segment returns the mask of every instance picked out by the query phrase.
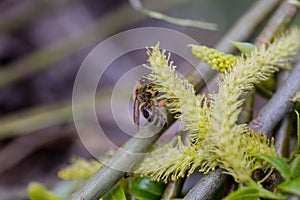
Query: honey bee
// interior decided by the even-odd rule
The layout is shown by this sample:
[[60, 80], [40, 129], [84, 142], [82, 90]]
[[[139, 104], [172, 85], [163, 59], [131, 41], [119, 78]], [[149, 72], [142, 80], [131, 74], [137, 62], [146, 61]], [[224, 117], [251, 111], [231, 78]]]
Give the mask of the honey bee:
[[155, 99], [160, 95], [162, 95], [160, 92], [155, 89], [154, 88], [154, 83], [145, 76], [142, 76], [139, 80], [137, 85], [134, 91], [133, 96], [134, 105], [133, 106], [133, 114], [134, 122], [138, 127], [140, 124], [140, 113], [150, 122], [152, 122], [155, 116], [163, 117], [162, 118], [166, 123], [166, 119], [162, 114], [158, 108], [159, 107], [165, 107], [170, 101], [169, 99], [165, 99], [159, 100]]

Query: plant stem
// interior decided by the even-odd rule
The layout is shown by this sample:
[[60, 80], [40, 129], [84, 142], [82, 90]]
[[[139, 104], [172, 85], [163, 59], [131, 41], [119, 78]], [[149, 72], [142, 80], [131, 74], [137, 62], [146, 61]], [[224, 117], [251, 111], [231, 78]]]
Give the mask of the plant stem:
[[180, 178], [176, 180], [168, 183], [166, 188], [164, 192], [162, 198], [161, 196], [161, 200], [172, 200], [170, 199], [175, 198], [179, 196], [181, 192], [183, 184], [184, 184], [185, 179], [184, 178]]
[[[276, 142], [278, 142], [280, 144], [278, 148], [278, 154], [284, 157], [288, 157], [289, 154], [290, 140], [293, 125], [292, 120], [293, 119], [291, 114], [289, 113], [288, 115], [284, 116], [279, 125], [274, 131], [276, 135]], [[277, 89], [282, 85], [286, 84], [285, 83], [285, 82], [290, 74], [290, 71], [286, 70], [282, 71], [280, 71], [277, 77], [277, 81], [276, 85]]]
[[299, 61], [286, 81], [273, 96], [265, 107], [259, 113], [258, 117], [250, 122], [249, 126], [257, 132], [261, 132], [270, 135], [272, 130], [276, 125], [283, 117], [287, 113], [291, 111], [294, 103], [289, 100], [294, 97], [297, 91], [299, 91], [300, 79], [300, 63]]
[[200, 180], [188, 193], [184, 198], [184, 200], [198, 200], [211, 199], [219, 188], [220, 188], [225, 181], [226, 180], [226, 176], [223, 174], [221, 169], [218, 169], [214, 171], [209, 173], [209, 174], [200, 179]]
[[[101, 197], [118, 182], [120, 178], [124, 176], [126, 172], [132, 172], [136, 164], [143, 158], [144, 154], [135, 154], [138, 153], [146, 153], [153, 144], [161, 135], [168, 127], [164, 127], [160, 132], [155, 134], [155, 131], [157, 128], [151, 125], [146, 127], [145, 129], [141, 129], [136, 135], [139, 137], [133, 137], [128, 141], [125, 144], [122, 148], [122, 151], [118, 151], [114, 157], [110, 160], [108, 166], [104, 166], [98, 171], [90, 178], [72, 195], [71, 199], [74, 200], [82, 199], [89, 200], [97, 200]], [[172, 124], [174, 122], [174, 118], [171, 116], [168, 120], [168, 124]], [[143, 136], [149, 136], [152, 135], [151, 137], [140, 138]], [[116, 168], [119, 169], [122, 167], [122, 171], [116, 170]]]
[[[299, 8], [298, 7], [294, 5], [289, 3], [289, 1], [285, 1], [281, 3], [281, 4], [270, 20], [268, 24], [264, 29], [260, 37], [256, 40], [256, 44], [260, 44], [265, 43], [272, 40], [274, 36], [280, 32], [288, 26], [296, 15]], [[277, 136], [279, 136], [275, 139], [278, 141], [280, 145], [278, 151], [279, 154], [283, 156], [288, 156], [289, 148], [289, 143], [291, 127], [292, 125], [291, 120], [291, 116], [284, 116], [280, 125], [280, 126], [277, 130]], [[278, 75], [278, 79], [277, 86], [279, 86], [283, 85], [287, 78], [287, 75], [291, 73], [288, 71], [281, 71]], [[279, 27], [275, 30], [274, 27]]]
[[288, 157], [289, 156], [290, 146], [290, 138], [292, 130], [292, 119], [290, 115], [287, 115], [286, 117], [285, 115], [280, 124], [280, 126], [276, 131], [276, 141], [280, 144], [278, 148], [278, 154], [284, 157]]
[[298, 9], [298, 7], [297, 6], [290, 3], [286, 0], [285, 2], [284, 0], [276, 11], [272, 16], [273, 17], [269, 20], [268, 24], [257, 39], [255, 44], [258, 45], [267, 43], [272, 40], [275, 35], [280, 32], [284, 30], [292, 21], [297, 13]]

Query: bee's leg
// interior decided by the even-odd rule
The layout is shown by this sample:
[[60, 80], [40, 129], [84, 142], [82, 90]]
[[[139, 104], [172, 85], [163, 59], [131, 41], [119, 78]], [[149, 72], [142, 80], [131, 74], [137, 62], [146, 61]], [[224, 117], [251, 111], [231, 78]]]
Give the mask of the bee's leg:
[[164, 126], [168, 125], [167, 124], [167, 118], [159, 108], [155, 106], [153, 106], [149, 109], [151, 110], [150, 114], [151, 113], [148, 119], [149, 122], [153, 122], [155, 126], [159, 127]]
[[[145, 118], [146, 119], [149, 121], [149, 115], [150, 117], [149, 111], [148, 111], [146, 106], [145, 106], [141, 108], [141, 111], [143, 115]], [[150, 120], [151, 120], [151, 119], [150, 118]]]
[[140, 102], [136, 99], [134, 101], [133, 110], [133, 114], [134, 124], [138, 125], [136, 126], [139, 127], [140, 123], [140, 109], [139, 111], [141, 104], [140, 106]]

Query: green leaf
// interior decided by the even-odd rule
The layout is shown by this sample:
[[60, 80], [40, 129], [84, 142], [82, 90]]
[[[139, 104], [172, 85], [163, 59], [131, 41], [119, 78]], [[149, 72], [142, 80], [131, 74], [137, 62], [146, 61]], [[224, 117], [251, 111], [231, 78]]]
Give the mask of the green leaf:
[[298, 110], [295, 110], [297, 117], [297, 141], [296, 145], [294, 149], [291, 153], [290, 155], [290, 159], [294, 159], [292, 158], [296, 155], [300, 148], [300, 117], [298, 112], [296, 111]]
[[278, 184], [278, 188], [286, 192], [300, 196], [300, 178], [295, 178], [297, 179], [294, 179], [284, 182], [279, 185]]
[[126, 198], [124, 190], [120, 187], [119, 187], [114, 194], [113, 194], [111, 199], [114, 200], [126, 200]]
[[297, 146], [296, 144], [297, 152], [299, 150], [300, 146], [300, 117], [298, 112], [296, 111], [295, 110], [297, 117]]
[[258, 192], [257, 188], [248, 188], [250, 187], [246, 188], [239, 189], [229, 195], [224, 199], [226, 200], [259, 200], [259, 190]]
[[250, 53], [250, 52], [254, 50], [255, 47], [254, 44], [246, 42], [240, 42], [234, 41], [230, 41], [231, 43], [232, 44], [240, 51], [244, 54], [246, 55]]
[[262, 187], [257, 186], [259, 187], [257, 188], [259, 193], [259, 196], [265, 199], [282, 199], [282, 196], [278, 196], [274, 193]]
[[153, 200], [160, 199], [160, 198], [163, 193], [166, 184], [162, 182], [153, 181], [149, 178], [145, 177], [139, 177], [135, 179], [132, 184], [131, 191], [134, 196], [141, 200]]
[[255, 156], [265, 160], [268, 162], [278, 170], [281, 175], [284, 179], [289, 179], [291, 176], [291, 172], [287, 163], [283, 158], [280, 158], [264, 154], [257, 154], [253, 156]]
[[126, 196], [124, 191], [122, 187], [118, 186], [120, 185], [118, 184], [116, 185], [107, 193], [100, 199], [103, 200], [101, 199], [105, 200], [126, 200]]
[[61, 200], [61, 199], [48, 190], [40, 184], [35, 182], [31, 183], [30, 184], [28, 187], [28, 195], [30, 199], [31, 200]]
[[296, 178], [300, 177], [300, 153], [293, 161], [291, 165], [291, 178]]
[[227, 196], [225, 200], [245, 200], [243, 199], [250, 200], [255, 200], [260, 199], [260, 197], [267, 199], [280, 199], [283, 197], [275, 195], [274, 193], [263, 188], [258, 185], [253, 185], [253, 186], [240, 189], [239, 189], [228, 196]]

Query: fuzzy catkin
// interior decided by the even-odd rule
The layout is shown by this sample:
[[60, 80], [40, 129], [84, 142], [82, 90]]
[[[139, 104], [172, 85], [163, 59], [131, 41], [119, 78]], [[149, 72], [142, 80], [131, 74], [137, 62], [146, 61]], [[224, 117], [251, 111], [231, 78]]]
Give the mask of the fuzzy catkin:
[[[170, 54], [166, 55], [166, 50], [159, 51], [159, 44], [152, 48], [152, 51], [148, 51], [150, 66], [146, 67], [152, 70], [150, 76], [156, 85], [158, 90], [165, 93], [161, 98], [169, 98], [173, 100], [169, 108], [174, 112], [180, 112], [179, 118], [185, 122], [185, 129], [192, 132], [191, 142], [187, 145], [183, 145], [179, 138], [177, 145], [173, 143], [160, 147], [146, 158], [139, 169], [146, 175], [150, 175], [153, 179], [166, 181], [170, 179], [172, 180], [190, 174], [198, 167], [200, 171], [206, 173], [218, 167], [224, 168], [225, 172], [233, 176], [237, 182], [252, 183], [251, 173], [257, 166], [261, 166], [268, 170], [269, 165], [251, 155], [260, 154], [265, 154], [274, 156], [278, 156], [274, 140], [269, 140], [265, 137], [254, 132], [245, 125], [238, 125], [236, 124], [243, 102], [242, 95], [246, 93], [256, 84], [269, 78], [271, 74], [278, 70], [279, 67], [287, 64], [300, 49], [300, 33], [298, 29], [294, 28], [270, 44], [256, 47], [246, 56], [236, 57], [223, 53], [218, 54], [220, 63], [230, 63], [224, 72], [222, 78], [218, 80], [219, 90], [217, 94], [210, 95], [210, 101], [205, 97], [196, 96], [192, 85], [178, 75], [173, 64], [170, 60]], [[216, 52], [212, 51], [215, 57]]]

